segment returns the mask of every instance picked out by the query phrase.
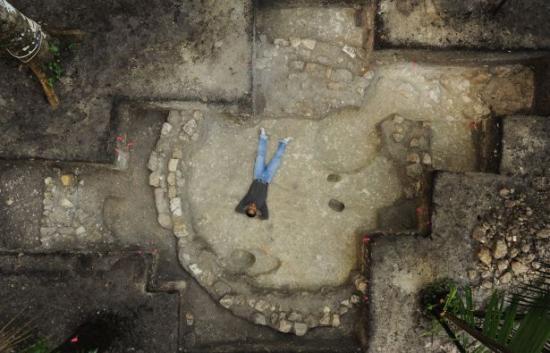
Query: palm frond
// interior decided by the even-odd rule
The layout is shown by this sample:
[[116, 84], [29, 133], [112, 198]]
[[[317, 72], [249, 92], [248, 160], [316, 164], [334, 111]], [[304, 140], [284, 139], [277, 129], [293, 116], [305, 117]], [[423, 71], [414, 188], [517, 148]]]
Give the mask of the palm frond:
[[543, 264], [538, 272], [538, 280], [534, 282], [521, 284], [508, 294], [501, 293], [497, 291], [493, 292], [483, 311], [475, 310], [473, 302], [472, 290], [468, 287], [459, 289], [450, 285], [447, 296], [430, 305], [430, 311], [438, 316], [443, 325], [450, 327], [443, 321], [448, 320], [460, 333], [449, 334], [457, 344], [460, 339], [459, 347], [469, 347], [469, 335], [484, 346], [471, 347], [473, 353], [499, 352], [522, 353], [550, 353], [550, 264]]
[[536, 301], [522, 321], [511, 341], [509, 345], [513, 352], [530, 353], [540, 353], [544, 349], [545, 345], [550, 338], [550, 317], [546, 311], [538, 309], [548, 305], [550, 301], [550, 294], [547, 294]]

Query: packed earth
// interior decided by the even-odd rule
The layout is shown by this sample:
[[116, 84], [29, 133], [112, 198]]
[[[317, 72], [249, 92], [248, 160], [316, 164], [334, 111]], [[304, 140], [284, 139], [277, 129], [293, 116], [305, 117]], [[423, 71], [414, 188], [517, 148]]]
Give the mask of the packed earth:
[[[19, 324], [32, 326], [31, 341], [43, 341], [53, 348], [78, 343], [79, 330], [91, 321], [113, 333], [98, 339], [99, 352], [457, 352], [447, 336], [431, 331], [429, 318], [422, 314], [418, 297], [425, 285], [446, 277], [473, 289], [475, 300], [481, 303], [495, 290], [509, 290], [538, 278], [538, 270], [550, 261], [550, 50], [549, 4], [543, 0], [531, 0], [516, 17], [521, 0], [498, 1], [390, 0], [287, 1], [103, 0], [78, 2], [58, 0], [40, 4], [30, 0], [11, 0], [13, 6], [59, 36], [61, 73], [52, 87], [60, 98], [60, 108], [51, 110], [38, 83], [25, 66], [6, 53], [0, 53], [0, 294], [7, 300], [0, 304], [0, 326], [14, 316]], [[267, 131], [269, 159], [282, 138], [290, 137], [277, 174], [268, 187], [269, 219], [249, 218], [234, 210], [251, 185], [260, 129]]]

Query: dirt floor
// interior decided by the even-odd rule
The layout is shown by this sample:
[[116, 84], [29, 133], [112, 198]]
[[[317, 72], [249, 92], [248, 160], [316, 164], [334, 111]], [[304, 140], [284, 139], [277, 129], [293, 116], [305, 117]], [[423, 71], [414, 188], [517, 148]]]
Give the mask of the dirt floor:
[[[547, 16], [550, 12], [544, 1], [535, 1], [517, 18], [511, 15], [520, 2], [464, 1], [462, 6], [439, 0], [323, 1], [171, 1], [51, 1], [40, 6], [29, 0], [13, 0], [13, 5], [48, 28], [81, 29], [84, 38], [60, 37], [62, 73], [54, 87], [62, 102], [59, 111], [50, 110], [35, 79], [8, 55], [0, 54], [0, 59], [0, 170], [0, 291], [9, 299], [0, 310], [0, 324], [15, 316], [17, 325], [31, 326], [29, 343], [42, 339], [54, 349], [88, 348], [88, 340], [101, 352], [450, 352], [455, 348], [444, 336], [428, 334], [431, 322], [421, 314], [417, 295], [425, 285], [445, 276], [474, 287], [479, 302], [494, 288], [506, 288], [535, 275], [537, 267], [550, 257], [548, 206], [550, 94]], [[250, 219], [234, 211], [251, 182], [260, 127], [269, 133], [268, 161], [281, 138], [291, 137], [277, 175], [269, 187], [269, 220]], [[530, 234], [518, 241], [516, 232]]]

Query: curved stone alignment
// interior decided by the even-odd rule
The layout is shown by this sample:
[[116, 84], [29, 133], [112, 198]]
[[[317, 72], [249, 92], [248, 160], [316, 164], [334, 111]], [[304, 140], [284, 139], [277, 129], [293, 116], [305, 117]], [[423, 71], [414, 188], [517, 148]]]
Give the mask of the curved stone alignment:
[[[353, 172], [348, 172], [345, 165], [326, 166], [334, 157], [328, 152], [336, 147], [330, 143], [339, 137], [330, 128], [330, 117], [323, 123], [305, 120], [263, 121], [262, 125], [274, 136], [292, 136], [296, 139], [289, 146], [279, 173], [271, 186], [268, 201], [271, 212], [269, 221], [251, 220], [235, 212], [234, 208], [249, 186], [256, 149], [258, 129], [256, 124], [241, 125], [224, 113], [203, 106], [198, 109], [171, 113], [149, 162], [151, 185], [155, 186], [155, 194], [160, 225], [173, 230], [178, 239], [180, 262], [224, 307], [259, 324], [268, 325], [280, 331], [304, 335], [308, 328], [319, 326], [340, 326], [340, 317], [360, 301], [361, 292], [366, 294], [366, 280], [353, 271], [357, 267], [361, 230], [375, 227], [376, 209], [389, 205], [399, 197], [399, 181], [390, 160], [374, 155], [365, 160], [361, 154], [351, 153], [341, 161], [358, 164]], [[331, 198], [345, 201], [346, 212], [336, 212], [328, 205]], [[380, 139], [374, 137], [366, 148], [373, 151]], [[334, 182], [326, 179], [337, 172], [341, 180]], [[355, 289], [348, 285], [350, 276], [356, 285]], [[377, 195], [369, 195], [367, 190], [377, 190]], [[277, 142], [273, 136], [270, 148]]]

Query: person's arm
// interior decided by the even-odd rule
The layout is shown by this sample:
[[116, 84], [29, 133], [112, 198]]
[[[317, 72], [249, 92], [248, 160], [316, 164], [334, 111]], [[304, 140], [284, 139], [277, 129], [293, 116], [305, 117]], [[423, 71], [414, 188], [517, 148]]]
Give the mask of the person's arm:
[[246, 195], [239, 203], [236, 207], [235, 210], [236, 212], [241, 213], [245, 213], [246, 206], [248, 205], [248, 195]]
[[268, 208], [266, 203], [264, 203], [259, 209], [260, 213], [260, 217], [259, 218], [263, 220], [267, 220], [269, 217]]

